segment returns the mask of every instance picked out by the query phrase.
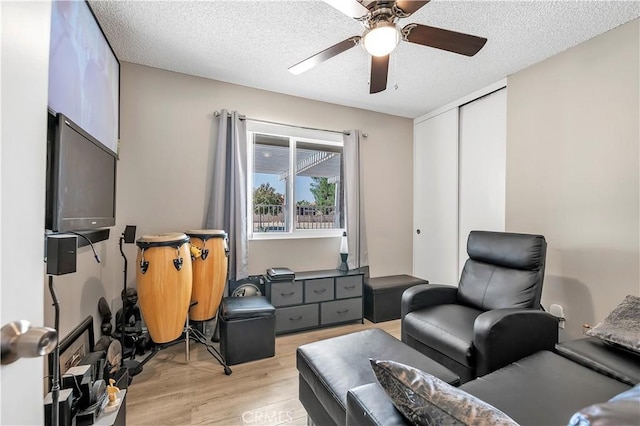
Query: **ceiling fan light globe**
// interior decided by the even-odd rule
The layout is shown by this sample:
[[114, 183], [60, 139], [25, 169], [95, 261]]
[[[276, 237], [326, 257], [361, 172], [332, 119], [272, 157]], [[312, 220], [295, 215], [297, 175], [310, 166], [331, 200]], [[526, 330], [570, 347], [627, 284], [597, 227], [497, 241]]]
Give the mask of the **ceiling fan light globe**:
[[392, 25], [380, 25], [367, 31], [363, 37], [363, 45], [366, 51], [373, 56], [385, 56], [391, 53], [397, 46], [400, 40], [400, 33], [396, 27], [397, 26], [390, 24]]

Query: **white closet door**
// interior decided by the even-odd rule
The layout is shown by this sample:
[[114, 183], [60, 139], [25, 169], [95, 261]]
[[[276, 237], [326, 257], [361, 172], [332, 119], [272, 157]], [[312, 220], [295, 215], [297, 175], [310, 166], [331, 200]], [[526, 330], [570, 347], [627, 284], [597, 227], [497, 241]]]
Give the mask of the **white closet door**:
[[469, 232], [475, 230], [505, 231], [506, 144], [506, 99], [507, 89], [505, 88], [491, 94], [459, 107], [459, 254], [458, 259], [459, 273], [468, 257], [466, 250], [466, 244]]
[[446, 112], [416, 124], [414, 128], [414, 202], [413, 275], [428, 280], [432, 283], [450, 284], [454, 285], [458, 282], [457, 269], [458, 219], [458, 108], [454, 108]]

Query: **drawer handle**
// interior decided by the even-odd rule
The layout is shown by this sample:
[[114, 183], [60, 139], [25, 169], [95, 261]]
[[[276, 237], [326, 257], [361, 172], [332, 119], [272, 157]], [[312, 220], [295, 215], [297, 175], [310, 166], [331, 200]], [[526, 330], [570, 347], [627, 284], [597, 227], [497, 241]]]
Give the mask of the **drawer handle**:
[[346, 290], [352, 290], [356, 288], [356, 287], [355, 283], [354, 285], [348, 286], [347, 286], [342, 287]]
[[295, 322], [300, 321], [303, 317], [301, 314], [300, 316], [294, 317], [290, 317], [289, 320], [293, 322]]
[[316, 289], [315, 288], [314, 293], [318, 294], [318, 295], [323, 293], [326, 292], [326, 288], [322, 288], [324, 289]]
[[291, 292], [289, 293], [280, 293], [281, 296], [286, 297], [291, 296], [295, 294], [295, 292]]
[[349, 309], [345, 309], [341, 310], [339, 310], [335, 313], [342, 315], [343, 314], [345, 314], [349, 312]]

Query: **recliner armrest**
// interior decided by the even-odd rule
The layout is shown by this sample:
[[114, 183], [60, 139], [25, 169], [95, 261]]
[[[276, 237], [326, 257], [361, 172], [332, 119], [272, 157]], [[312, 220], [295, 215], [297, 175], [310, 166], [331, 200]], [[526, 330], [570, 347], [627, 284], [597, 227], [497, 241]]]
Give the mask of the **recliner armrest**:
[[436, 305], [457, 303], [457, 287], [445, 285], [433, 284], [421, 284], [409, 288], [403, 292], [401, 303], [401, 318], [413, 311], [427, 307]]
[[553, 351], [558, 340], [558, 323], [557, 318], [546, 312], [533, 309], [511, 308], [507, 309], [498, 309], [485, 312], [479, 315], [474, 322], [474, 344], [477, 356], [476, 373], [480, 377], [541, 350], [548, 350]]

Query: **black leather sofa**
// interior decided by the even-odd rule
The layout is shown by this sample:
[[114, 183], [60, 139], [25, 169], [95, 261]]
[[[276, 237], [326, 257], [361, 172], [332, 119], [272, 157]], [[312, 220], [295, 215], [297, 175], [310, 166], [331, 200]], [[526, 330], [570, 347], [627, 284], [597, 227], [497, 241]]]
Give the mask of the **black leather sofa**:
[[[640, 355], [614, 347], [595, 338], [583, 338], [558, 344], [555, 351], [542, 350], [484, 376], [463, 384], [459, 388], [499, 409], [521, 425], [567, 425], [573, 414], [590, 405], [602, 403], [640, 383]], [[347, 425], [382, 425], [389, 426], [410, 424], [395, 408], [380, 385], [376, 383], [369, 383], [349, 390], [347, 394]], [[631, 423], [615, 418], [607, 422], [600, 419], [600, 425], [639, 424], [637, 420]], [[600, 414], [612, 416], [616, 414], [600, 410]], [[636, 413], [640, 419], [640, 405]]]

